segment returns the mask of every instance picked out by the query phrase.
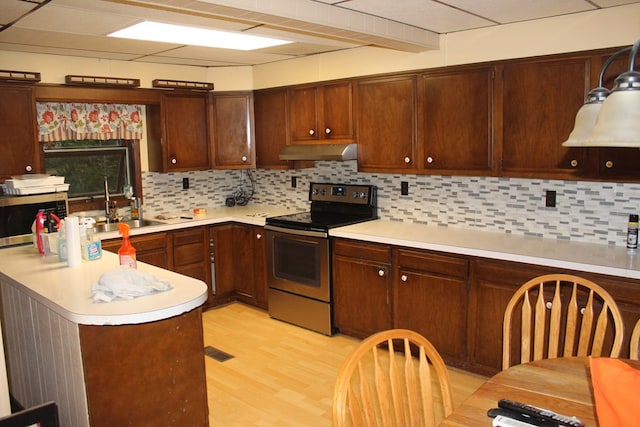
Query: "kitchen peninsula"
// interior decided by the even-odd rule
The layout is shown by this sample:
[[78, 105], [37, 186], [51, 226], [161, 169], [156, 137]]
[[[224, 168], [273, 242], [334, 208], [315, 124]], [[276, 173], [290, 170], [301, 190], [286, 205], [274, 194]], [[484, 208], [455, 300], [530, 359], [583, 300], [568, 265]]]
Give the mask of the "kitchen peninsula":
[[11, 393], [21, 405], [27, 407], [53, 399], [59, 406], [61, 425], [70, 427], [135, 425], [140, 426], [208, 426], [208, 415], [201, 314], [207, 291], [206, 283], [143, 263], [138, 263], [138, 270], [169, 282], [173, 289], [129, 300], [117, 300], [107, 303], [93, 303], [91, 288], [103, 273], [118, 267], [117, 255], [105, 252], [100, 260], [84, 262], [76, 267], [69, 267], [55, 257], [42, 257], [30, 245], [3, 249], [0, 276], [3, 316], [2, 320]]

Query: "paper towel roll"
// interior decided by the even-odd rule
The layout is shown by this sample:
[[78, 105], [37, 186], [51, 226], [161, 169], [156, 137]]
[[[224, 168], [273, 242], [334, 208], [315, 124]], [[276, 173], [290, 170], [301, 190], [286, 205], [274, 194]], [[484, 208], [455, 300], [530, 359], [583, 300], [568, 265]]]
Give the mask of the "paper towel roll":
[[70, 216], [66, 218], [65, 225], [67, 248], [67, 254], [68, 266], [73, 267], [81, 264], [82, 260], [80, 242], [79, 222], [79, 218], [75, 216]]

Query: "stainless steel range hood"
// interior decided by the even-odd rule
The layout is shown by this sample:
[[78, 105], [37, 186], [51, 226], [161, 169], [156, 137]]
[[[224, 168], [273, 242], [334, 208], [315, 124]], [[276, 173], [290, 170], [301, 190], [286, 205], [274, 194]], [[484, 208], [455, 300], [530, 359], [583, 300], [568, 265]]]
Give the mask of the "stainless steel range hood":
[[279, 154], [280, 160], [335, 160], [340, 161], [357, 159], [357, 144], [295, 144], [284, 147]]

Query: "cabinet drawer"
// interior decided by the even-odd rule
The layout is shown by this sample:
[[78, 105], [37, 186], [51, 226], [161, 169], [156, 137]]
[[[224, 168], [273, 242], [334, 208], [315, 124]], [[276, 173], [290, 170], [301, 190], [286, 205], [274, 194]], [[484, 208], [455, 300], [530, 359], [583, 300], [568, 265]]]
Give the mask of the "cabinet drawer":
[[[134, 236], [130, 236], [130, 242], [137, 252], [159, 249], [165, 249], [167, 246], [167, 241], [168, 233], [164, 232], [156, 233]], [[122, 239], [119, 238], [102, 241], [102, 248], [111, 252], [117, 252], [122, 243]]]
[[174, 247], [183, 245], [192, 244], [196, 243], [199, 244], [203, 243], [204, 239], [204, 230], [201, 226], [197, 228], [184, 230], [185, 231], [177, 231], [173, 233], [173, 239]]
[[396, 263], [400, 269], [404, 268], [413, 270], [438, 274], [466, 279], [468, 272], [468, 260], [465, 258], [438, 254], [430, 252], [400, 249], [397, 252], [397, 259]]
[[177, 246], [174, 246], [173, 257], [174, 255], [174, 264], [176, 267], [178, 266], [196, 263], [200, 263], [204, 261], [205, 257], [204, 246], [202, 241], [197, 243], [189, 244]]
[[386, 263], [391, 263], [391, 247], [384, 245], [344, 240], [334, 240], [334, 253], [337, 255], [347, 256], [347, 257], [364, 259]]

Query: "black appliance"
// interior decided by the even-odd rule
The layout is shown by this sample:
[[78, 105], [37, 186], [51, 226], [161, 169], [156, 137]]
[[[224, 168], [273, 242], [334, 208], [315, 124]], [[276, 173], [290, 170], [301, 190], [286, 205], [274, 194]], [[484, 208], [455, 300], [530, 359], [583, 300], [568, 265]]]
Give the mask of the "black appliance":
[[311, 204], [310, 211], [266, 218], [265, 233], [267, 240], [267, 260], [269, 313], [271, 317], [304, 327], [328, 335], [333, 335], [332, 317], [331, 260], [329, 229], [377, 219], [376, 186], [366, 185], [311, 183], [309, 193]]

